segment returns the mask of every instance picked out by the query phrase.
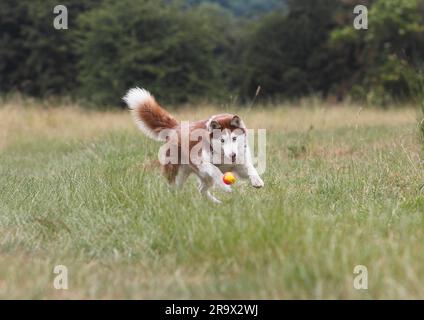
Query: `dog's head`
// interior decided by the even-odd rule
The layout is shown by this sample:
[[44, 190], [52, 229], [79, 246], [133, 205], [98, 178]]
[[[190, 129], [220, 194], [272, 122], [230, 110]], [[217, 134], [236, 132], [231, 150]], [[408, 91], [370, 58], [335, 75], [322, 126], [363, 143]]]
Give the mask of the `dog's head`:
[[207, 123], [207, 128], [210, 132], [211, 150], [214, 154], [218, 153], [222, 156], [221, 159], [227, 164], [241, 163], [244, 159], [244, 152], [247, 141], [246, 140], [246, 128], [243, 122], [239, 116], [230, 114], [222, 114], [211, 117]]

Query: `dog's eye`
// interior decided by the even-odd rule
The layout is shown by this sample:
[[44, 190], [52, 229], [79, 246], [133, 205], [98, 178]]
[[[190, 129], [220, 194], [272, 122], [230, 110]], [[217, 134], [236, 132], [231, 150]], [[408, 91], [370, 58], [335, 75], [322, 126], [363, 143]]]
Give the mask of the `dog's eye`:
[[237, 140], [237, 137], [233, 137], [232, 140], [235, 141]]
[[221, 143], [225, 143], [223, 142], [225, 141], [222, 137], [221, 142]]

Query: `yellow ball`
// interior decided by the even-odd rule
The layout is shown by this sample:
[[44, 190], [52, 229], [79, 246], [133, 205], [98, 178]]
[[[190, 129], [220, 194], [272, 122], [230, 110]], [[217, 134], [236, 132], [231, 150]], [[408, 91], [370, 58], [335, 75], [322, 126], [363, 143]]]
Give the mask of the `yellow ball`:
[[229, 185], [233, 184], [236, 180], [236, 179], [232, 172], [226, 172], [223, 176], [223, 180], [225, 184]]

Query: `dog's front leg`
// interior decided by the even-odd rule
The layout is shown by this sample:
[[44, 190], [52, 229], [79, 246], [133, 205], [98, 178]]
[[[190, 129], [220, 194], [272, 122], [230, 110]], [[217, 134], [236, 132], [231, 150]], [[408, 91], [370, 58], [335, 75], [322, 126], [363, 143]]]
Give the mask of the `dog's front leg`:
[[250, 151], [248, 144], [245, 149], [245, 152], [244, 163], [238, 166], [237, 167], [236, 171], [240, 176], [245, 178], [249, 178], [250, 181], [252, 186], [256, 188], [262, 188], [264, 185], [264, 183], [253, 164], [253, 163]]
[[227, 192], [232, 192], [232, 191], [230, 186], [225, 184], [223, 180], [223, 174], [219, 169], [219, 168], [209, 162], [202, 162], [202, 163], [198, 165], [198, 172], [199, 176], [203, 179], [207, 179], [207, 180], [211, 179], [214, 184], [218, 186], [222, 189]]
[[221, 204], [223, 202], [213, 196], [210, 192], [209, 189], [210, 185], [206, 182], [201, 179], [203, 178], [199, 178], [199, 191], [202, 195], [206, 197], [210, 200], [215, 203]]

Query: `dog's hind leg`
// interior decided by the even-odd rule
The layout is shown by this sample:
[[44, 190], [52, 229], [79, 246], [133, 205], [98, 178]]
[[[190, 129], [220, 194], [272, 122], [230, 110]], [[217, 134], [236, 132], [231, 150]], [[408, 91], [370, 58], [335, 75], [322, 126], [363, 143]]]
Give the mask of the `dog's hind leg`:
[[180, 165], [178, 171], [178, 172], [175, 178], [175, 186], [178, 188], [182, 188], [187, 179], [192, 171], [190, 167], [184, 165]]
[[179, 171], [179, 165], [169, 164], [164, 164], [166, 165], [162, 165], [162, 172], [167, 179], [170, 184], [175, 184], [176, 180], [176, 177]]

